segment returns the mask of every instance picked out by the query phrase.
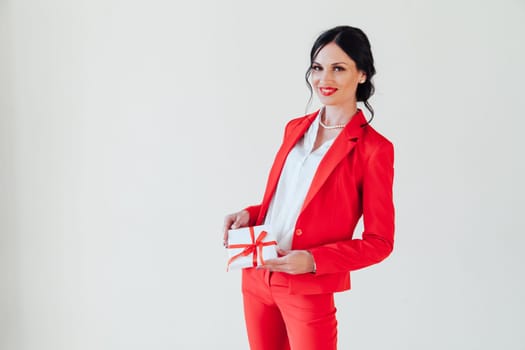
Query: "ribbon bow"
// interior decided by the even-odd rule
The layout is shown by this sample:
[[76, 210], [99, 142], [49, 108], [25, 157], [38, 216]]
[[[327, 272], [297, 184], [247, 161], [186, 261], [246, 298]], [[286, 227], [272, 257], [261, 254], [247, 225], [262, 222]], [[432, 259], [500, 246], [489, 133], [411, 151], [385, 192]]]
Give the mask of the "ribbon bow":
[[265, 263], [262, 252], [264, 247], [272, 245], [277, 245], [277, 241], [262, 242], [267, 235], [267, 231], [261, 231], [255, 240], [254, 228], [250, 226], [249, 229], [251, 240], [251, 244], [236, 244], [228, 245], [228, 249], [244, 248], [241, 252], [233, 256], [228, 260], [227, 269], [229, 269], [229, 265], [235, 260], [240, 257], [252, 255], [253, 268], [257, 266], [257, 257], [259, 256], [262, 265]]

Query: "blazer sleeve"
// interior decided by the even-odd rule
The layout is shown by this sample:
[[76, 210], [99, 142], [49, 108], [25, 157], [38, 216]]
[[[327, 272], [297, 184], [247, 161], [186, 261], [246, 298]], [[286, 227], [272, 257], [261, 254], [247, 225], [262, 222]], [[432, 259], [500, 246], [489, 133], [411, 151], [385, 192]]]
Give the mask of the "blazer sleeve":
[[260, 209], [261, 209], [261, 205], [255, 205], [244, 208], [244, 210], [249, 211], [249, 226], [254, 226], [256, 225], [256, 221], [259, 215]]
[[[257, 205], [252, 205], [243, 209], [248, 211], [250, 215], [249, 225], [252, 226], [256, 225], [260, 215], [261, 207], [262, 209], [262, 204]], [[290, 121], [286, 124], [282, 142], [284, 143], [287, 137], [289, 137], [291, 130], [305, 120], [303, 116], [302, 118], [297, 118]], [[268, 191], [269, 181], [269, 177], [266, 186], [264, 198], [268, 201], [264, 203], [266, 208], [269, 204], [269, 202], [271, 199], [271, 195]], [[273, 170], [273, 165], [272, 168]]]
[[394, 216], [393, 193], [394, 155], [393, 146], [389, 141], [385, 141], [372, 153], [364, 166], [362, 189], [362, 198], [364, 231], [361, 239], [350, 239], [327, 244], [309, 249], [315, 260], [317, 274], [344, 272], [360, 269], [379, 262], [386, 258], [392, 252], [394, 240]]

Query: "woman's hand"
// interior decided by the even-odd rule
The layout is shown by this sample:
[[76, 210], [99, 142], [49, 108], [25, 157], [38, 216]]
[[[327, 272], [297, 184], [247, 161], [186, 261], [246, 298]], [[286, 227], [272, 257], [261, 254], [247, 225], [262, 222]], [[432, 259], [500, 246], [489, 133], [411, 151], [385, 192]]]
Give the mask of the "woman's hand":
[[242, 210], [240, 211], [226, 216], [224, 220], [224, 227], [223, 244], [226, 248], [228, 244], [228, 229], [236, 229], [248, 226], [250, 217], [249, 216], [249, 212], [246, 210]]
[[257, 267], [276, 272], [282, 272], [290, 274], [299, 274], [315, 272], [315, 262], [311, 252], [304, 250], [296, 250], [286, 251], [278, 249], [279, 258], [266, 260], [264, 265]]

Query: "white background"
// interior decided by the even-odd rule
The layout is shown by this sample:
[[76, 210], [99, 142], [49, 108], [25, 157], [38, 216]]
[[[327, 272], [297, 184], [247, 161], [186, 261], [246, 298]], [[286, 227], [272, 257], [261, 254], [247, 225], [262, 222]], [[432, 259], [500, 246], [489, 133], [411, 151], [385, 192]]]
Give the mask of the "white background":
[[395, 199], [397, 211], [396, 251], [382, 264], [353, 273], [353, 291], [337, 294], [340, 349], [400, 349], [516, 350], [525, 348], [524, 197], [523, 85], [525, 81], [525, 4], [524, 0], [356, 1], [224, 1], [2, 0], [0, 6], [0, 349], [18, 350], [247, 349], [242, 312], [239, 272], [226, 273], [221, 231], [223, 215], [260, 201], [269, 168], [280, 142], [285, 121], [305, 113], [308, 94], [303, 78], [311, 45], [321, 31], [343, 23], [363, 28], [372, 42], [377, 67], [374, 126], [394, 142], [396, 149]]

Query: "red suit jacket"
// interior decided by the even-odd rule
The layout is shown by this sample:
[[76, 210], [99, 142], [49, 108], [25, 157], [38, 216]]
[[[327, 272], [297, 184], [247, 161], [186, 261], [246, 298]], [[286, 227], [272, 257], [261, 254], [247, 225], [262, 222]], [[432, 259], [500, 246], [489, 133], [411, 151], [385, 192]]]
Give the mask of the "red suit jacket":
[[[336, 138], [319, 165], [307, 194], [296, 223], [292, 245], [292, 250], [307, 250], [312, 253], [316, 264], [316, 274], [284, 275], [288, 279], [289, 289], [292, 294], [308, 294], [331, 293], [350, 289], [350, 271], [359, 269], [380, 262], [389, 255], [393, 248], [394, 236], [394, 209], [392, 197], [393, 173], [393, 144], [367, 124], [363, 112], [359, 110]], [[270, 172], [262, 204], [246, 208], [250, 214], [250, 225], [259, 225], [263, 223], [287, 156], [291, 150], [304, 134], [319, 112], [292, 120], [286, 126], [283, 142], [276, 156]], [[363, 214], [364, 231], [361, 239], [353, 239], [354, 228]], [[243, 274], [258, 273], [257, 269], [244, 269]]]

